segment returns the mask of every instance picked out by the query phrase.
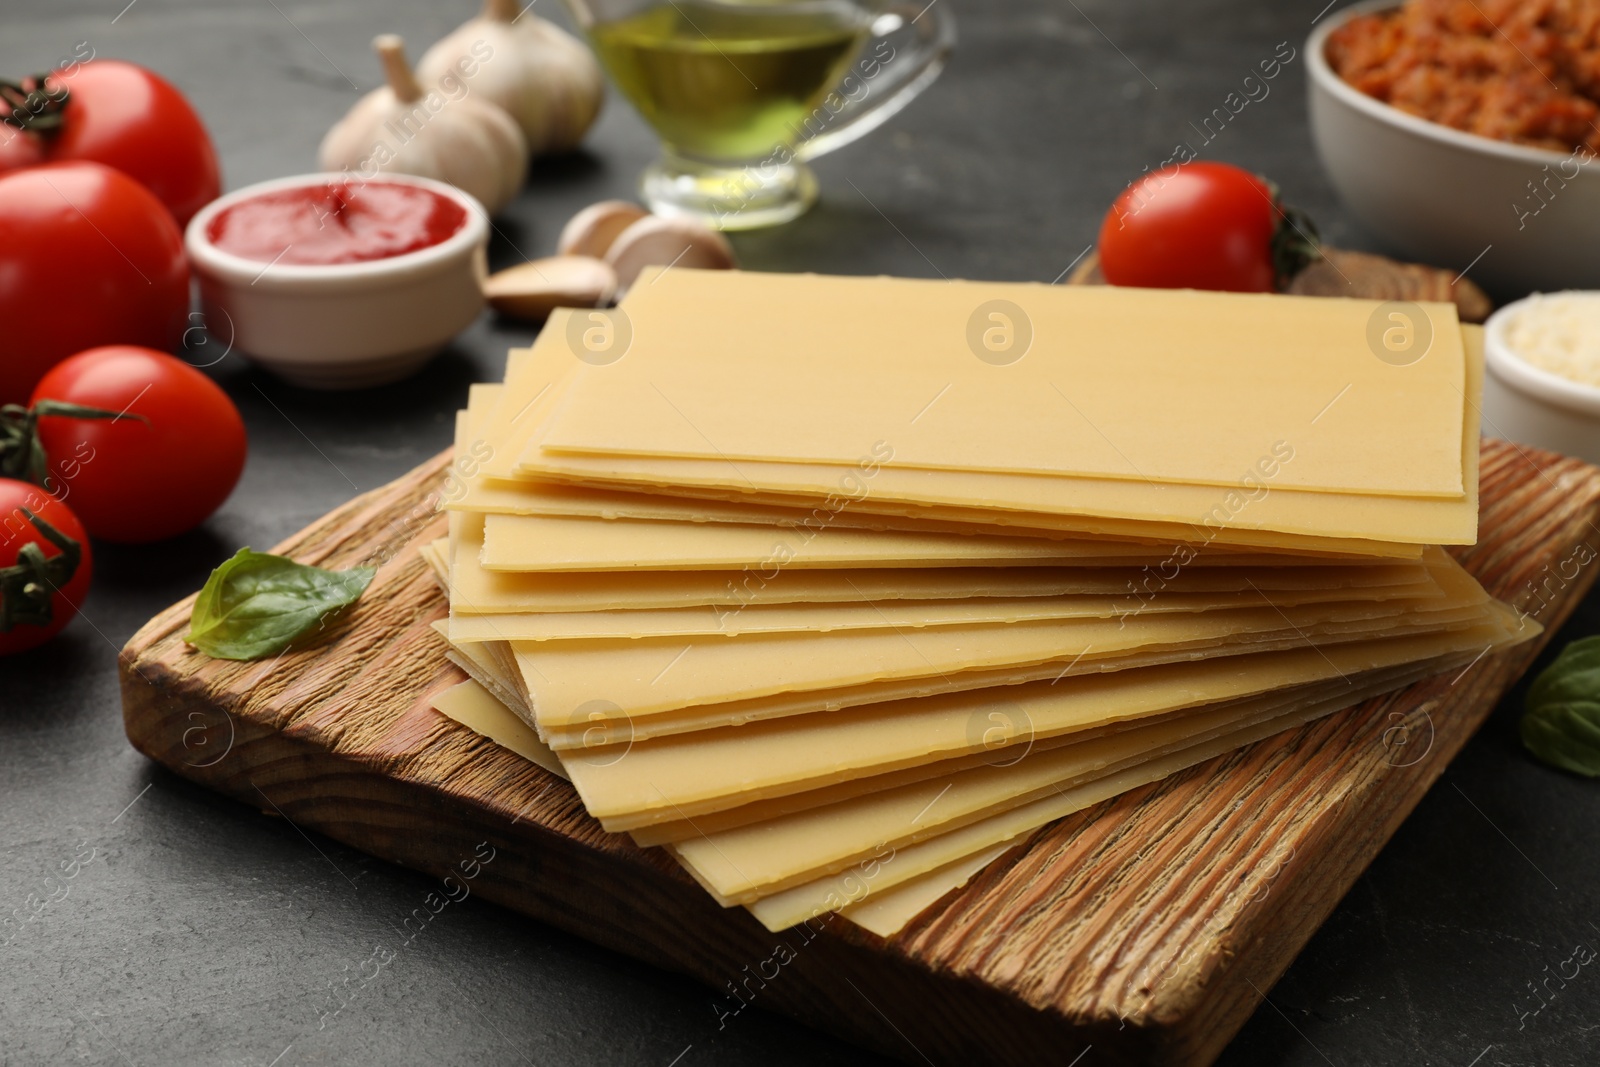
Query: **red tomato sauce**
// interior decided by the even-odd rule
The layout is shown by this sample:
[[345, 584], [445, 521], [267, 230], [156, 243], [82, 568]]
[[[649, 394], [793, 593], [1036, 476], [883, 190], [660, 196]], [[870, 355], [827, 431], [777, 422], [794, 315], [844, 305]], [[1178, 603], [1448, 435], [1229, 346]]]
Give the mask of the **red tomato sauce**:
[[394, 257], [438, 245], [463, 228], [467, 212], [458, 202], [425, 188], [391, 181], [325, 183], [278, 190], [245, 199], [219, 212], [207, 225], [206, 235], [216, 248], [240, 257], [261, 262], [303, 265], [327, 265], [366, 262]]

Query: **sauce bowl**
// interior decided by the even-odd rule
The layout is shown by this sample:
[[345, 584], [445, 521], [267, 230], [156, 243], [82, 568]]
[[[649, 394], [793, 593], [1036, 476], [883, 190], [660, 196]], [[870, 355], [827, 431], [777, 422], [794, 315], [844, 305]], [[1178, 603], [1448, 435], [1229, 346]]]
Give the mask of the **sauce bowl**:
[[1502, 298], [1539, 290], [1600, 288], [1600, 257], [1593, 251], [1600, 242], [1600, 162], [1591, 154], [1554, 151], [1486, 138], [1420, 118], [1375, 99], [1348, 84], [1333, 70], [1326, 57], [1328, 35], [1353, 17], [1395, 8], [1393, 0], [1355, 4], [1327, 17], [1310, 35], [1306, 44], [1312, 138], [1324, 168], [1343, 201], [1376, 238], [1404, 257], [1454, 271], [1464, 271]]
[[434, 180], [384, 173], [374, 181], [420, 186], [466, 208], [465, 223], [440, 243], [387, 258], [328, 265], [264, 263], [223, 251], [208, 236], [209, 223], [223, 210], [264, 193], [340, 182], [359, 185], [359, 175], [315, 173], [257, 183], [218, 198], [193, 217], [185, 230], [185, 245], [200, 286], [202, 312], [208, 332], [295, 385], [322, 390], [354, 389], [389, 383], [413, 374], [474, 319], [483, 308], [482, 283], [487, 274], [488, 221], [481, 205], [466, 193]]

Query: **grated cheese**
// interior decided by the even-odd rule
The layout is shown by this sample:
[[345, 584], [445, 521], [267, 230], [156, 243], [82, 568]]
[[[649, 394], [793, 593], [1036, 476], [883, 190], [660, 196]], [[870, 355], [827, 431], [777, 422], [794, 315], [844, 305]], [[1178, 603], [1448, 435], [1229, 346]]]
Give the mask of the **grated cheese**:
[[1504, 335], [1507, 346], [1528, 364], [1576, 383], [1600, 387], [1600, 293], [1575, 291], [1531, 296], [1524, 307], [1509, 320]]

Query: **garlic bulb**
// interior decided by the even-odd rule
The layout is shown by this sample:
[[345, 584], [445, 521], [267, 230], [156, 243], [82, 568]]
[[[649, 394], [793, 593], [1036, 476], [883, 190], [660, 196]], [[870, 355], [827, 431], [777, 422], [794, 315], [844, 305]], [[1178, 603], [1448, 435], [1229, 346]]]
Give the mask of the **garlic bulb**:
[[384, 171], [442, 180], [476, 197], [492, 215], [507, 205], [520, 189], [526, 176], [528, 145], [516, 123], [500, 108], [457, 87], [453, 93], [446, 84], [425, 93], [406, 62], [400, 37], [381, 34], [373, 43], [385, 70], [388, 85], [366, 95], [326, 134], [319, 151], [320, 167], [327, 171], [348, 171], [369, 179]]
[[486, 0], [481, 16], [468, 21], [427, 50], [418, 64], [418, 75], [425, 84], [464, 84], [469, 92], [502, 107], [519, 123], [533, 155], [568, 151], [576, 147], [597, 116], [605, 93], [602, 71], [587, 47], [557, 26], [520, 9], [518, 0]]

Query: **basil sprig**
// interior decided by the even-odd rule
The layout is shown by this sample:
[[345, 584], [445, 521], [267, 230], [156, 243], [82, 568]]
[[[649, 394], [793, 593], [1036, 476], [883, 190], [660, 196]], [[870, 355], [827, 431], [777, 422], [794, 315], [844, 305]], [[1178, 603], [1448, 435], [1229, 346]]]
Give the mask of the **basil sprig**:
[[275, 655], [316, 630], [359, 599], [374, 577], [375, 569], [365, 568], [331, 571], [245, 548], [214, 570], [196, 599], [185, 641], [211, 656], [231, 660], [255, 660]]
[[1600, 777], [1600, 636], [1592, 636], [1571, 642], [1538, 677], [1528, 691], [1520, 731], [1524, 745], [1538, 758], [1552, 765], [1589, 777]]

